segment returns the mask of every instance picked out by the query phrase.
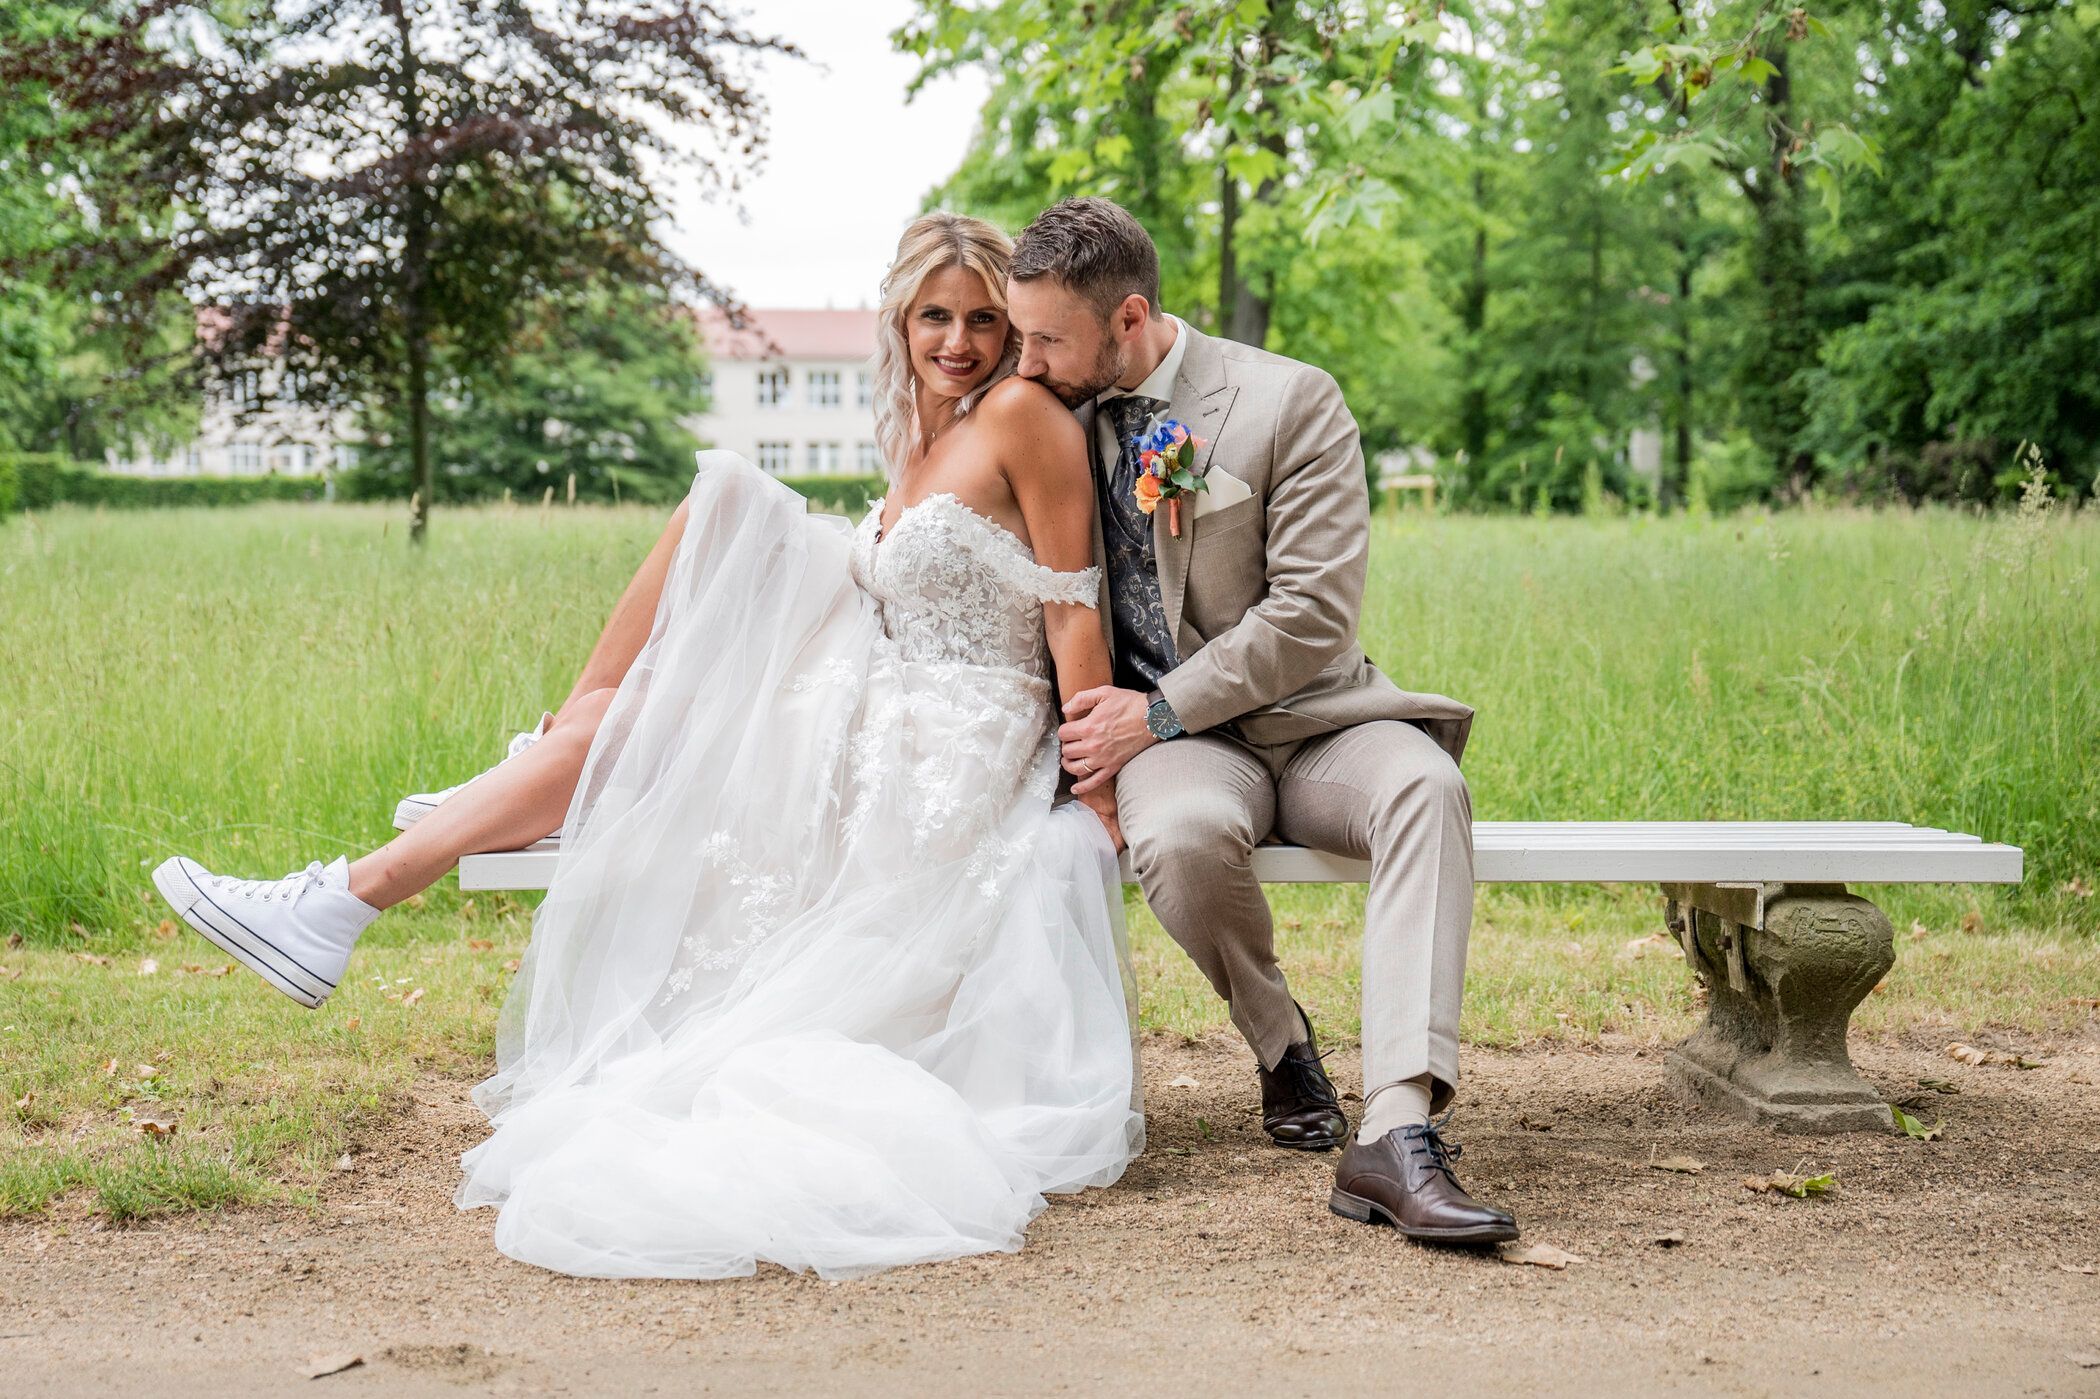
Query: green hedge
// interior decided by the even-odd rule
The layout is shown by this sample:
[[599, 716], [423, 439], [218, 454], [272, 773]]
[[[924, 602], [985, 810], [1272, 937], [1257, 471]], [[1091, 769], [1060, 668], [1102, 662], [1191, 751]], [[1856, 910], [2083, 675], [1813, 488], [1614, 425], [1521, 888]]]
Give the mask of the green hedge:
[[785, 485], [805, 497], [827, 505], [834, 505], [850, 513], [864, 513], [872, 500], [885, 494], [888, 488], [887, 478], [880, 476], [817, 475], [777, 478]]
[[196, 476], [160, 478], [119, 475], [94, 470], [54, 454], [0, 454], [0, 514], [12, 509], [41, 511], [62, 503], [129, 508], [232, 505], [268, 501], [302, 501], [320, 498], [324, 488], [320, 478], [275, 476], [233, 477]]

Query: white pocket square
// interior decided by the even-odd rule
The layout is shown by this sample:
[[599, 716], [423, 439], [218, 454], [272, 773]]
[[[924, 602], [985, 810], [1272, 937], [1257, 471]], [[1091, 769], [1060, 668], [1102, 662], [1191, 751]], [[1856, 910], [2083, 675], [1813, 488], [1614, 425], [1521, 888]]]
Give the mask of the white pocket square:
[[1203, 478], [1208, 484], [1208, 489], [1196, 493], [1196, 518], [1237, 504], [1251, 498], [1253, 493], [1248, 485], [1221, 468], [1213, 467]]

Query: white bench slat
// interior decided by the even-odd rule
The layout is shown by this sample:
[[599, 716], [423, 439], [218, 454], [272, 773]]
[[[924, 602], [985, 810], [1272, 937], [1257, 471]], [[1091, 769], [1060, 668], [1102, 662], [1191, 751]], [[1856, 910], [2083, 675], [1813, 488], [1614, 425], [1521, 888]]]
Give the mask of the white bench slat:
[[[1483, 822], [1474, 825], [1476, 882], [1486, 883], [1566, 882], [1589, 883], [2018, 883], [2024, 870], [2022, 850], [1961, 833], [1882, 822]], [[545, 889], [557, 860], [558, 846], [545, 841], [524, 850], [471, 855], [460, 861], [459, 880], [462, 890]], [[1369, 879], [1369, 863], [1296, 846], [1263, 846], [1254, 853], [1254, 872], [1265, 883], [1354, 883]], [[1127, 854], [1122, 864], [1125, 882], [1134, 882]]]

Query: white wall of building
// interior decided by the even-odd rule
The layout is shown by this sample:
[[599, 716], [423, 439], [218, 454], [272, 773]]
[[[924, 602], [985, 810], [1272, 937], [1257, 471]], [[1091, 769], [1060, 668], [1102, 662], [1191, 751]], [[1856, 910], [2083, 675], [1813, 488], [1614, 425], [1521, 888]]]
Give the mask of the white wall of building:
[[686, 427], [710, 446], [735, 451], [775, 475], [880, 475], [882, 468], [875, 448], [869, 368], [866, 359], [790, 358], [764, 360], [717, 358], [711, 364], [711, 409], [686, 421]]

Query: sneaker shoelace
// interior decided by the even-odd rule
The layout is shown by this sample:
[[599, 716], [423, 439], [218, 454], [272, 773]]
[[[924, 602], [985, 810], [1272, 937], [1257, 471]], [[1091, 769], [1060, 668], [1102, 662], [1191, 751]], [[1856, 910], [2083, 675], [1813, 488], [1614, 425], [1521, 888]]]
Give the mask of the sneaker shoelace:
[[309, 889], [319, 887], [324, 879], [324, 865], [316, 859], [305, 870], [295, 872], [277, 880], [238, 880], [228, 876], [212, 876], [215, 886], [234, 895], [266, 901], [294, 902]]

